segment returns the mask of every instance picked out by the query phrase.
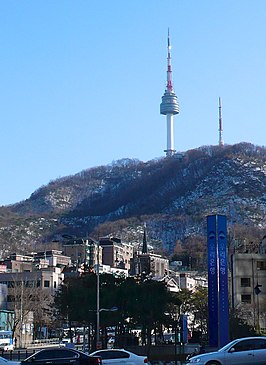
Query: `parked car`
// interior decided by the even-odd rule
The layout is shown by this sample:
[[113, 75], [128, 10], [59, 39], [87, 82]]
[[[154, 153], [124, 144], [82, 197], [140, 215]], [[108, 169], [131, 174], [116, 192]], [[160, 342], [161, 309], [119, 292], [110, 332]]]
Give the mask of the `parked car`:
[[102, 365], [101, 357], [93, 356], [89, 355], [77, 350], [63, 347], [63, 348], [57, 347], [59, 348], [49, 348], [43, 349], [33, 354], [24, 360], [21, 361], [21, 365], [34, 364], [38, 365], [42, 365], [46, 364], [53, 365]]
[[59, 343], [59, 347], [68, 347], [69, 344], [72, 344], [70, 339], [65, 338], [67, 339], [62, 339]]
[[0, 344], [0, 350], [7, 351], [12, 351], [14, 350], [14, 346], [13, 344], [1, 343]]
[[101, 350], [97, 350], [89, 355], [96, 356], [100, 356], [102, 360], [102, 364], [105, 365], [143, 365], [149, 363], [148, 358], [145, 356], [141, 356], [133, 353], [124, 349], [105, 349]]
[[216, 352], [212, 352], [198, 355], [191, 357], [187, 362], [187, 364], [208, 365], [266, 365], [266, 337], [247, 337], [234, 340], [226, 345]]

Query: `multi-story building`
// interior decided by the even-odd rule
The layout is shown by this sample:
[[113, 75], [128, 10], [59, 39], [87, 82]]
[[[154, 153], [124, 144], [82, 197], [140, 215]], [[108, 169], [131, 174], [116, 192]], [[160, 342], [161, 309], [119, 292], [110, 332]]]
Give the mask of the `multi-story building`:
[[208, 281], [206, 276], [199, 276], [198, 272], [194, 271], [186, 271], [180, 272], [182, 271], [177, 271], [169, 270], [169, 276], [174, 279], [178, 284], [179, 289], [186, 289], [191, 291], [195, 291], [198, 287], [203, 287], [207, 288], [208, 286]]
[[28, 287], [36, 287], [48, 290], [53, 294], [57, 290], [61, 284], [64, 278], [64, 274], [63, 274], [61, 269], [54, 267], [56, 268], [43, 269], [29, 272], [23, 271], [25, 272], [8, 272], [0, 274], [0, 284], [6, 284], [8, 289], [14, 287], [14, 284], [18, 284], [22, 283]]
[[[260, 331], [266, 331], [266, 315], [265, 311], [266, 305], [266, 252], [263, 253], [236, 253], [232, 254], [231, 259], [230, 287], [232, 307], [236, 309], [242, 309], [247, 321], [249, 323]], [[263, 252], [263, 250], [259, 251]]]
[[55, 250], [52, 250], [24, 255], [13, 254], [0, 262], [0, 284], [2, 289], [7, 288], [6, 296], [2, 295], [2, 299], [5, 300], [4, 307], [13, 314], [17, 321], [19, 320], [15, 335], [18, 339], [19, 346], [23, 346], [32, 341], [33, 332], [34, 314], [40, 304], [48, 310], [51, 297], [60, 286], [64, 279], [63, 269], [66, 265], [70, 265], [71, 261], [69, 257], [63, 256], [60, 251]]
[[14, 283], [23, 283], [28, 286], [35, 287], [39, 287], [44, 289], [48, 289], [52, 293], [58, 288], [64, 279], [63, 268], [70, 265], [71, 263], [70, 257], [64, 256], [61, 251], [55, 250], [42, 251], [44, 252], [33, 253], [30, 255], [22, 255], [14, 253], [5, 259], [1, 261], [0, 284], [6, 284], [8, 288], [14, 287]]
[[98, 263], [102, 264], [102, 247], [94, 240], [90, 238], [85, 239], [70, 239], [66, 241], [63, 245], [63, 250], [64, 254], [70, 257], [72, 263], [79, 267], [84, 264], [90, 267], [94, 267]]
[[49, 250], [25, 255], [14, 253], [6, 258], [0, 261], [0, 273], [7, 272], [11, 273], [26, 272], [30, 272], [42, 269], [46, 269], [50, 267], [55, 267], [63, 269], [66, 266], [71, 266], [71, 258], [67, 256], [62, 255], [62, 251], [56, 250]]
[[113, 237], [111, 238], [105, 237], [99, 239], [99, 244], [102, 248], [102, 263], [105, 265], [109, 265], [110, 267], [117, 268], [125, 269], [130, 270], [130, 261], [133, 256], [133, 246], [130, 244], [121, 242], [121, 239]]
[[65, 268], [67, 266], [71, 266], [71, 258], [68, 256], [62, 254], [62, 251], [58, 250], [45, 250], [47, 251], [43, 251], [35, 253], [34, 253], [33, 257], [34, 261], [34, 264], [38, 269], [52, 267], [57, 267], [61, 269]]
[[10, 272], [14, 273], [19, 272], [31, 272], [33, 269], [33, 255], [23, 255], [14, 253], [12, 254], [6, 258], [0, 261], [0, 264], [1, 272]]
[[199, 286], [207, 286], [207, 279], [203, 280], [205, 279], [198, 277], [192, 274], [194, 273], [187, 272], [181, 273], [180, 271], [179, 276], [180, 289], [185, 289], [193, 291]]

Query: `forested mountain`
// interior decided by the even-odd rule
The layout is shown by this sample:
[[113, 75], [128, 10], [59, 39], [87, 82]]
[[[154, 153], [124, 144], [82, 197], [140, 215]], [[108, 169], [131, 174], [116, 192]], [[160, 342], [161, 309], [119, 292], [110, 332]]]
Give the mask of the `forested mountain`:
[[10, 206], [0, 208], [0, 249], [3, 255], [7, 251], [35, 249], [47, 242], [62, 240], [62, 234], [69, 234], [79, 237], [115, 234], [126, 240], [137, 242], [141, 240], [144, 222], [146, 223], [149, 239], [153, 242], [162, 242], [164, 249], [171, 252], [179, 241], [185, 241], [194, 236], [204, 237], [206, 229], [206, 216], [215, 213], [227, 215], [229, 228], [233, 230], [242, 227], [262, 238], [266, 232], [265, 214], [266, 210], [266, 149], [246, 143], [230, 146], [207, 146], [185, 152], [182, 156], [175, 156], [144, 162], [128, 159], [119, 160], [109, 165], [91, 168], [74, 175], [55, 180], [33, 192], [29, 199]]

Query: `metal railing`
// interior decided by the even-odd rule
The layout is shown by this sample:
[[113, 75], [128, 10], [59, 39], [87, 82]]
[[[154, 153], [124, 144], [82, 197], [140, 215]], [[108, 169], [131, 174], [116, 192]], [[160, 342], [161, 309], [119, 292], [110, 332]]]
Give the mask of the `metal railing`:
[[51, 339], [45, 339], [35, 340], [31, 343], [25, 344], [25, 346], [28, 350], [30, 348], [47, 347], [52, 346], [59, 345], [60, 341], [59, 338], [53, 338]]
[[36, 351], [32, 349], [18, 349], [20, 350], [8, 351], [3, 351], [0, 353], [2, 357], [8, 360], [16, 361], [20, 361], [26, 358], [31, 355]]

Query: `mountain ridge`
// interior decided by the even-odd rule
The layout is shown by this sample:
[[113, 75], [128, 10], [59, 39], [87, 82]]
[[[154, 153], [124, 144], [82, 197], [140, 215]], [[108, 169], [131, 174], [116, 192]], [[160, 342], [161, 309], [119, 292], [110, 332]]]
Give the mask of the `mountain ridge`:
[[[205, 217], [210, 214], [225, 214], [228, 218], [228, 225], [239, 224], [254, 227], [264, 234], [266, 227], [265, 217], [266, 213], [266, 147], [255, 146], [249, 143], [240, 143], [235, 145], [217, 146], [204, 146], [184, 152], [181, 157], [166, 157], [145, 162], [134, 159], [123, 159], [108, 165], [95, 167], [82, 171], [74, 175], [57, 179], [38, 189], [27, 199], [11, 206], [0, 208], [0, 244], [6, 249], [7, 244], [15, 248], [11, 241], [16, 242], [20, 248], [30, 243], [34, 246], [34, 242], [43, 243], [53, 240], [60, 240], [63, 233], [68, 233], [78, 236], [106, 234], [114, 233], [111, 225], [126, 229], [127, 223], [131, 228], [135, 225], [139, 229], [146, 222], [151, 238], [162, 243], [169, 250], [173, 249], [177, 240], [196, 234], [204, 235], [206, 222]], [[10, 215], [10, 219], [6, 219], [6, 215]]]

